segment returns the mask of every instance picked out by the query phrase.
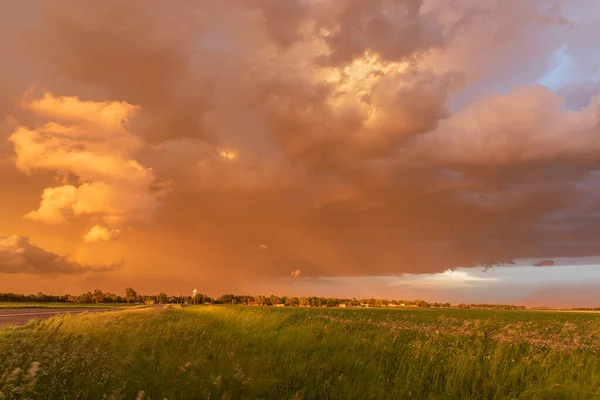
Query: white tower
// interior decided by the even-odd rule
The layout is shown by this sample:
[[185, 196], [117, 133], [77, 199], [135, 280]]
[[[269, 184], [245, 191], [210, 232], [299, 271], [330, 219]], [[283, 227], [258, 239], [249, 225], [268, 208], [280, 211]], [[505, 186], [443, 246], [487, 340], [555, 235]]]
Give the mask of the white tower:
[[196, 293], [197, 295], [197, 291], [195, 288], [193, 291], [193, 297], [192, 295], [193, 299], [192, 302], [195, 303]]

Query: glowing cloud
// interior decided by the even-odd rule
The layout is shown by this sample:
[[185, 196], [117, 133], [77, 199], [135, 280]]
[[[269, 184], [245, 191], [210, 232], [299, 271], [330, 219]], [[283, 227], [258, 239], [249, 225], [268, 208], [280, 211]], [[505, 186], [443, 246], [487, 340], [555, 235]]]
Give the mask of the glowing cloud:
[[24, 107], [43, 117], [55, 118], [61, 122], [50, 122], [34, 129], [18, 127], [8, 139], [13, 143], [17, 155], [15, 162], [18, 168], [27, 173], [38, 171], [50, 171], [69, 180], [69, 184], [44, 189], [39, 208], [27, 214], [25, 218], [48, 223], [61, 223], [75, 216], [87, 215], [99, 218], [111, 228], [103, 232], [94, 228], [85, 236], [86, 240], [109, 240], [117, 237], [115, 227], [127, 224], [145, 222], [151, 219], [160, 205], [160, 199], [164, 193], [155, 181], [154, 171], [143, 166], [133, 158], [133, 153], [141, 146], [141, 142], [122, 125], [138, 109], [126, 103], [114, 102], [85, 102], [73, 97], [56, 97], [46, 93], [42, 99], [24, 103]]
[[77, 202], [77, 188], [70, 185], [66, 185], [61, 187], [45, 188], [42, 194], [42, 200], [38, 209], [25, 215], [26, 219], [53, 224], [64, 223], [68, 217], [73, 215], [72, 208]]
[[118, 229], [109, 229], [103, 226], [95, 225], [83, 236], [83, 240], [87, 243], [99, 241], [109, 241], [118, 238], [122, 232]]
[[405, 62], [394, 62], [384, 61], [374, 52], [366, 51], [364, 55], [353, 60], [348, 64], [337, 67], [326, 67], [318, 68], [315, 74], [317, 79], [330, 84], [333, 89], [327, 101], [328, 105], [334, 109], [342, 111], [350, 107], [357, 107], [365, 120], [366, 126], [373, 129], [383, 112], [381, 105], [372, 96], [381, 84], [390, 85], [394, 79], [397, 84], [402, 81], [402, 74], [409, 68], [409, 64]]
[[482, 277], [471, 274], [469, 270], [464, 269], [462, 270], [447, 270], [442, 273], [417, 275], [415, 274], [404, 274], [401, 279], [398, 280], [393, 284], [403, 286], [408, 286], [416, 288], [441, 288], [454, 288], [469, 287], [477, 283], [490, 282], [494, 282], [499, 279], [495, 277]]
[[122, 130], [122, 124], [128, 120], [139, 108], [124, 102], [104, 102], [82, 101], [76, 97], [56, 97], [49, 93], [45, 93], [41, 99], [33, 100], [29, 102], [25, 101], [22, 104], [23, 108], [30, 110], [43, 117], [54, 118], [75, 123], [90, 123], [101, 126], [105, 126], [117, 130]]
[[223, 150], [219, 150], [218, 153], [219, 157], [220, 157], [227, 160], [233, 160], [237, 158], [237, 152], [231, 150], [221, 149]]

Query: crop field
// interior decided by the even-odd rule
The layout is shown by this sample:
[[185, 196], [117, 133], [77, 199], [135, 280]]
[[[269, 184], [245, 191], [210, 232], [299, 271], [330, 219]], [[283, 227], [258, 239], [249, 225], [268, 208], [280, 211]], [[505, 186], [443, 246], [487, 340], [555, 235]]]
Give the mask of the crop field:
[[234, 306], [199, 306], [183, 308], [172, 306], [165, 309], [149, 308], [110, 313], [67, 315], [0, 330], [0, 399], [262, 399], [433, 399], [437, 398], [490, 399], [600, 399], [600, 318], [599, 314], [419, 309], [411, 310], [278, 308]]

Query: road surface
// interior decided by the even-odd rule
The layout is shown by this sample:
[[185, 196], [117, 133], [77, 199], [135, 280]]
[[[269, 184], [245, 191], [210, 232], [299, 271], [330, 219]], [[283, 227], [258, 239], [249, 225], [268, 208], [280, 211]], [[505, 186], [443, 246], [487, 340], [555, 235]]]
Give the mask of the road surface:
[[96, 312], [117, 311], [121, 309], [117, 308], [45, 308], [43, 309], [8, 309], [0, 310], [0, 327], [10, 324], [15, 324], [19, 325], [24, 324], [33, 319], [45, 319], [53, 317], [57, 315], [70, 313], [77, 314], [85, 312]]

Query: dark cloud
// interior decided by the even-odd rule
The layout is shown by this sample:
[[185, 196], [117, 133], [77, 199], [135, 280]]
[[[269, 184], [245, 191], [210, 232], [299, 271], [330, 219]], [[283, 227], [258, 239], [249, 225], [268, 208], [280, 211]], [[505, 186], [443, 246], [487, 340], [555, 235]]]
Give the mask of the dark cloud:
[[541, 260], [539, 261], [534, 263], [533, 266], [539, 267], [548, 266], [554, 266], [555, 264], [556, 263], [552, 260]]
[[285, 50], [294, 44], [302, 40], [302, 34], [300, 31], [303, 23], [309, 20], [310, 10], [305, 1], [299, 0], [281, 1], [273, 0], [247, 0], [246, 3], [251, 9], [255, 9], [263, 15], [262, 23], [264, 28], [272, 40], [280, 47]]
[[[150, 122], [143, 134], [151, 139], [158, 140], [168, 137], [185, 137], [202, 135], [202, 117], [210, 105], [210, 81], [195, 73], [191, 57], [197, 50], [198, 42], [209, 17], [201, 13], [200, 4], [187, 1], [171, 5], [160, 2], [131, 1], [126, 5], [113, 1], [109, 1], [102, 4], [69, 2], [58, 4], [44, 1], [42, 8], [43, 19], [48, 29], [39, 29], [36, 38], [37, 48], [59, 71], [81, 84], [101, 91], [109, 99], [118, 99], [142, 106]], [[201, 58], [209, 54], [199, 54]]]
[[326, 29], [325, 40], [331, 51], [327, 58], [333, 64], [345, 64], [364, 54], [368, 50], [377, 52], [384, 60], [403, 60], [442, 43], [443, 39], [439, 22], [434, 13], [423, 12], [423, 0], [377, 0], [366, 2], [358, 0], [346, 0], [339, 2], [332, 2], [324, 6], [323, 14], [319, 16], [322, 20], [320, 27]]
[[38, 275], [53, 274], [62, 274], [71, 275], [82, 274], [90, 272], [107, 272], [117, 270], [123, 266], [117, 263], [111, 265], [92, 267], [94, 266], [84, 265], [70, 261], [65, 257], [45, 250], [30, 242], [29, 238], [17, 235], [11, 236], [0, 236], [0, 273], [9, 274], [19, 274], [17, 273]]

